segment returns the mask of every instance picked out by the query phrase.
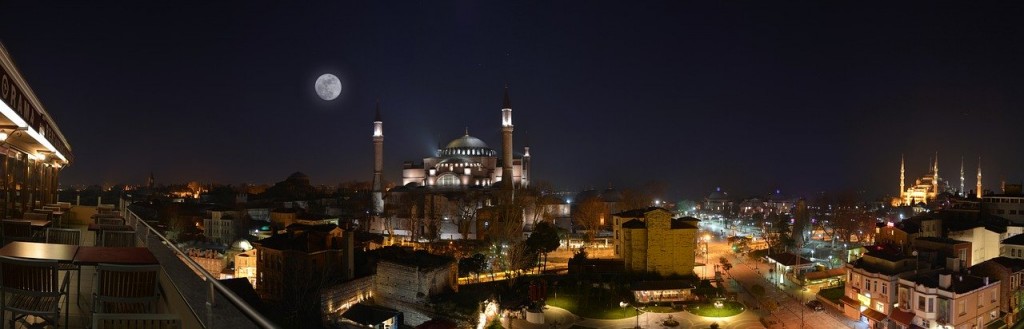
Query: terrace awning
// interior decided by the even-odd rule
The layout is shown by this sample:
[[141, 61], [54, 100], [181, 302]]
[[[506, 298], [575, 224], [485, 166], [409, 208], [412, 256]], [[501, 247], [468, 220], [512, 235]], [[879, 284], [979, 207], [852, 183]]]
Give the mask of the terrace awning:
[[890, 316], [890, 319], [902, 325], [907, 326], [911, 325], [913, 319], [915, 315], [911, 312], [905, 312], [898, 309], [893, 309]]
[[886, 315], [880, 312], [870, 308], [866, 308], [862, 313], [864, 316], [876, 322], [879, 322], [884, 321], [887, 317]]

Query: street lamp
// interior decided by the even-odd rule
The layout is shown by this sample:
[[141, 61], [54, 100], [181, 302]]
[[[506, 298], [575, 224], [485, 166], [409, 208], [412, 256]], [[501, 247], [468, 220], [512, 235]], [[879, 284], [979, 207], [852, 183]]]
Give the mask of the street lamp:
[[[636, 312], [636, 322], [635, 329], [641, 329], [640, 325], [639, 327], [639, 322], [640, 310], [639, 306], [633, 306]], [[631, 305], [622, 300], [619, 304], [619, 305], [624, 311], [625, 313], [625, 308]]]

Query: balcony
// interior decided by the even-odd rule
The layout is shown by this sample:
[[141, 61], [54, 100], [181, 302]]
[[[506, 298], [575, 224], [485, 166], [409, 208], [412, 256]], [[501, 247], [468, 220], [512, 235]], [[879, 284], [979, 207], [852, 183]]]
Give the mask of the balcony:
[[[208, 282], [208, 278], [216, 278], [182, 253], [137, 216], [127, 209], [121, 209], [128, 223], [136, 223], [136, 237], [139, 244], [148, 248], [156, 257], [163, 269], [159, 281], [161, 296], [157, 307], [158, 313], [175, 314], [181, 323], [180, 328], [276, 328], [277, 326], [253, 310], [252, 306], [214, 280]], [[71, 297], [68, 328], [91, 328], [91, 297], [95, 267], [83, 266], [81, 272], [82, 277], [80, 291], [73, 273], [70, 285]], [[90, 216], [96, 213], [96, 207], [86, 206], [75, 206], [72, 210], [72, 222], [71, 227], [81, 229], [83, 233], [83, 245], [94, 245], [96, 240], [95, 232], [88, 231], [87, 226]], [[19, 324], [18, 328], [26, 328]]]

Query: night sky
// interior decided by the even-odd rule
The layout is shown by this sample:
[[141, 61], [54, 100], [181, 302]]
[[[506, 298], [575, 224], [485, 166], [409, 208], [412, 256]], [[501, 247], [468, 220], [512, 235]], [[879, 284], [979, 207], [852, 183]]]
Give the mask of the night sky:
[[[371, 122], [376, 98], [383, 99], [386, 179], [399, 181], [402, 161], [419, 160], [466, 129], [498, 150], [502, 85], [510, 84], [517, 153], [529, 141], [535, 178], [549, 181], [560, 190], [631, 186], [654, 180], [668, 184], [669, 198], [698, 198], [719, 186], [739, 197], [779, 190], [793, 197], [843, 189], [864, 191], [870, 197], [897, 192], [900, 154], [906, 154], [909, 180], [925, 173], [934, 152], [939, 151], [940, 174], [958, 184], [960, 157], [966, 157], [968, 190], [973, 188], [977, 157], [982, 155], [986, 187], [997, 189], [1000, 179], [1019, 183], [1024, 177], [1024, 9], [1020, 7], [959, 7], [914, 5], [895, 9], [889, 1], [856, 7], [766, 6], [760, 2], [718, 1], [707, 7], [670, 3], [571, 1], [506, 2], [490, 1], [363, 1], [355, 3], [321, 2], [304, 8], [253, 2], [144, 7], [133, 4], [85, 5], [0, 1], [0, 38], [73, 147], [77, 162], [63, 172], [62, 184], [143, 183], [152, 170], [158, 182], [274, 183], [295, 171], [306, 172], [317, 185], [372, 178]], [[322, 72], [339, 75], [345, 88], [339, 98], [327, 103], [316, 96], [312, 83]]]

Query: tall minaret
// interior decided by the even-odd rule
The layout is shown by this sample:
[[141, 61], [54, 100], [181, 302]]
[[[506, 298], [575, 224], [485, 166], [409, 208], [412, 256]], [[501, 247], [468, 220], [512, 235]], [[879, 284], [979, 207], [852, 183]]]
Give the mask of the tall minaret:
[[383, 199], [383, 184], [382, 180], [383, 158], [383, 138], [381, 112], [381, 107], [380, 102], [378, 99], [375, 118], [373, 125], [373, 133], [372, 137], [374, 148], [374, 170], [372, 186], [372, 211], [374, 215], [379, 215], [383, 213], [384, 202]]
[[512, 151], [513, 143], [512, 139], [513, 135], [512, 111], [508, 88], [506, 83], [504, 91], [504, 97], [502, 111], [502, 156], [503, 160], [502, 173], [502, 180], [505, 189], [512, 189], [514, 184], [513, 179], [513, 155]]
[[964, 164], [963, 157], [961, 158], [960, 179], [960, 186], [958, 194], [962, 197], [966, 197], [965, 186], [965, 177]]
[[530, 183], [530, 150], [529, 143], [528, 140], [524, 149], [524, 156], [523, 154], [521, 173], [522, 179], [521, 179], [523, 187], [528, 187]]
[[906, 198], [905, 179], [905, 166], [904, 157], [901, 153], [900, 179], [900, 189], [899, 193], [900, 197], [902, 203], [906, 204], [907, 202]]
[[934, 197], [932, 198], [937, 198], [940, 192], [939, 189], [938, 163], [938, 153], [936, 151], [933, 166], [933, 181], [932, 179]]
[[977, 180], [976, 193], [976, 197], [980, 200], [981, 200], [983, 195], [982, 188], [982, 179], [981, 162], [981, 158], [979, 155], [978, 165]]

